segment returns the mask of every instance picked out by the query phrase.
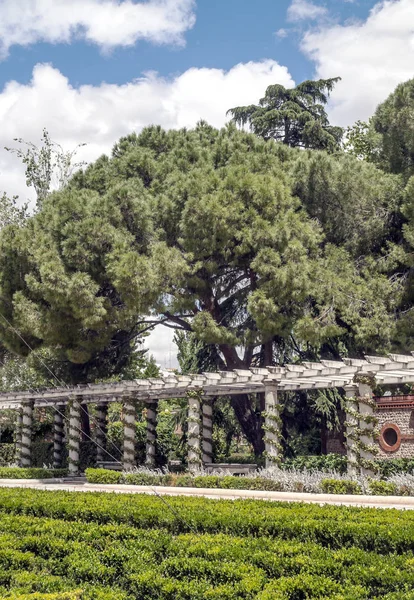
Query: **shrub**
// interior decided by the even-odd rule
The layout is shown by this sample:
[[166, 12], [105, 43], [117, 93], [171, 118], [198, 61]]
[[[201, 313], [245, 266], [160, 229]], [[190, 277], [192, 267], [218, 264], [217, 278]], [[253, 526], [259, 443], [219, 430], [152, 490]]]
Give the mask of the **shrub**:
[[4, 467], [0, 467], [0, 479], [42, 479], [59, 478], [67, 476], [67, 469], [56, 469], [34, 468], [5, 467]]
[[0, 466], [6, 466], [13, 463], [15, 459], [15, 444], [9, 443], [0, 443]]
[[396, 484], [391, 482], [374, 480], [375, 479], [371, 479], [368, 484], [370, 493], [373, 495], [387, 496], [388, 495], [397, 495], [398, 491], [398, 488]]
[[361, 487], [359, 483], [351, 480], [339, 479], [324, 479], [321, 483], [322, 492], [330, 494], [341, 494], [358, 495], [362, 493]]
[[339, 454], [331, 453], [326, 455], [306, 456], [300, 456], [284, 460], [280, 467], [283, 469], [292, 469], [301, 471], [305, 470], [310, 472], [317, 471], [334, 471], [340, 473], [346, 473], [347, 467], [347, 457]]
[[29, 594], [15, 595], [7, 596], [12, 600], [81, 600], [82, 596], [82, 591], [75, 591], [71, 592], [61, 592], [54, 594], [47, 594], [37, 593]]
[[113, 471], [106, 469], [102, 469], [88, 468], [85, 472], [86, 478], [89, 483], [102, 484], [117, 484], [121, 482], [123, 475], [121, 472]]

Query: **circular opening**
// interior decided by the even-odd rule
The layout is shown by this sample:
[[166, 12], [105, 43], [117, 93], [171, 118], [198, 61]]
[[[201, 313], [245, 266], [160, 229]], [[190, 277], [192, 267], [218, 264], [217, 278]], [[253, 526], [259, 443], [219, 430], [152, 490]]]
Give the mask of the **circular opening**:
[[384, 430], [383, 434], [383, 438], [387, 445], [392, 446], [394, 446], [398, 441], [398, 436], [396, 431], [392, 428], [388, 428]]

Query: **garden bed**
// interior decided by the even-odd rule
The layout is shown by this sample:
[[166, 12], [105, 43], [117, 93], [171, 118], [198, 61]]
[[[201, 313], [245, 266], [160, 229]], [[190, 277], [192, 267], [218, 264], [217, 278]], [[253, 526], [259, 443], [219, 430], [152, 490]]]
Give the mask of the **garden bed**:
[[88, 483], [97, 484], [109, 484], [151, 486], [203, 488], [208, 489], [229, 489], [305, 493], [358, 495], [362, 494], [388, 496], [414, 496], [414, 475], [396, 475], [386, 479], [381, 479], [366, 477], [359, 477], [354, 480], [338, 473], [295, 471], [289, 471], [276, 469], [262, 469], [253, 474], [236, 477], [225, 473], [192, 475], [188, 474], [177, 474], [166, 471], [152, 471], [145, 468], [139, 468], [128, 472], [116, 472], [104, 469], [87, 469], [85, 473]]
[[0, 597], [23, 600], [289, 600], [303, 599], [358, 600], [414, 600], [414, 513], [384, 510], [278, 504], [253, 501], [218, 501], [195, 498], [168, 498], [167, 502], [156, 497], [112, 495], [96, 493], [68, 494], [64, 492], [0, 489]]

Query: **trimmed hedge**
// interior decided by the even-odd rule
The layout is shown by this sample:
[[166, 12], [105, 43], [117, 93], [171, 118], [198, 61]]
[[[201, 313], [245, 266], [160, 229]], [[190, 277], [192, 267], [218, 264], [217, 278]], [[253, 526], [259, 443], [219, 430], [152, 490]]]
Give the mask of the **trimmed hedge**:
[[324, 479], [321, 484], [323, 493], [334, 494], [361, 495], [362, 491], [361, 486], [357, 482], [350, 480], [328, 479]]
[[12, 600], [81, 600], [82, 591], [74, 591], [72, 592], [65, 592], [53, 594], [46, 594], [38, 593], [7, 596]]
[[280, 600], [414, 600], [414, 514], [410, 512], [296, 504], [278, 504], [260, 501], [217, 501], [205, 499], [172, 497], [165, 500], [150, 496], [5, 489], [0, 489], [0, 598], [19, 600]]
[[[264, 477], [226, 476], [205, 475], [195, 476], [188, 474], [153, 474], [145, 472], [130, 472], [126, 473], [113, 471], [105, 469], [94, 469], [90, 468], [85, 473], [88, 482], [94, 484], [123, 484], [145, 486], [164, 486], [222, 489], [230, 489], [272, 491], [285, 491], [282, 482]], [[357, 481], [342, 479], [326, 478], [321, 481], [321, 493], [359, 495], [363, 493], [361, 486]], [[368, 483], [368, 492], [373, 495], [411, 495], [404, 486], [399, 487], [392, 482], [370, 479]], [[298, 481], [293, 486], [295, 492], [303, 492], [305, 485]]]
[[67, 476], [68, 472], [67, 469], [55, 469], [33, 468], [5, 467], [0, 467], [0, 479], [42, 479], [59, 478]]

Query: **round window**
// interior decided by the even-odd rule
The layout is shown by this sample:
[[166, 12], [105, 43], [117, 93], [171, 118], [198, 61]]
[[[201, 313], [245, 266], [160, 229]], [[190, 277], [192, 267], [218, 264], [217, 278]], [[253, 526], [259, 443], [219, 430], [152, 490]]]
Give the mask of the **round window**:
[[379, 440], [381, 448], [388, 452], [394, 452], [398, 450], [401, 444], [401, 434], [400, 430], [398, 426], [394, 424], [386, 423], [382, 428]]
[[398, 439], [397, 432], [392, 428], [388, 428], [383, 432], [383, 436], [384, 440], [389, 446], [393, 446], [397, 443]]

